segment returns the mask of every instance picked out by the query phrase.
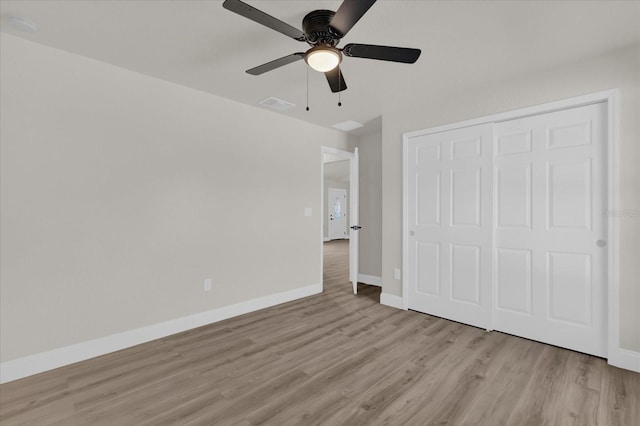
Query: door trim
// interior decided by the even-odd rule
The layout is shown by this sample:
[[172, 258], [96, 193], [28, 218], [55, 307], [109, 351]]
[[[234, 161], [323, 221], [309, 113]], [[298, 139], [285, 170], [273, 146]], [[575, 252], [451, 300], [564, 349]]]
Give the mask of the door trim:
[[[599, 103], [605, 103], [607, 110], [606, 172], [607, 182], [607, 196], [605, 201], [610, 211], [619, 211], [618, 182], [618, 171], [619, 88], [533, 106], [459, 122], [403, 133], [403, 190], [402, 265], [403, 269], [402, 280], [402, 308], [408, 309], [408, 226], [408, 179], [407, 166], [409, 159], [408, 143], [410, 138], [425, 135], [482, 124], [506, 121], [546, 113]], [[609, 364], [637, 370], [640, 368], [638, 357], [629, 357], [628, 350], [620, 348], [619, 341], [619, 255], [618, 220], [606, 220], [606, 227], [608, 238], [606, 267], [607, 289], [607, 356]]]

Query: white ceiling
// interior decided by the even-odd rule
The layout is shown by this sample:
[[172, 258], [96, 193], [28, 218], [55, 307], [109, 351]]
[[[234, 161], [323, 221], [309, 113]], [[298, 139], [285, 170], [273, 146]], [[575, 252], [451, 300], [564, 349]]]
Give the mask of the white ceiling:
[[[520, 74], [536, 72], [634, 44], [640, 44], [640, 3], [628, 1], [582, 2], [578, 1], [419, 1], [379, 0], [340, 43], [366, 43], [421, 48], [422, 56], [414, 66], [346, 57], [341, 66], [349, 88], [342, 96], [343, 107], [337, 107], [337, 95], [331, 94], [323, 74], [309, 70], [310, 112], [305, 111], [306, 87], [306, 65], [301, 61], [260, 76], [247, 75], [245, 70], [293, 52], [305, 51], [306, 45], [225, 10], [221, 1], [153, 1], [47, 0], [41, 1], [1, 0], [0, 9], [3, 18], [11, 15], [24, 17], [36, 22], [40, 30], [35, 34], [22, 33], [8, 26], [4, 18], [0, 30], [37, 42], [254, 106], [266, 97], [275, 96], [297, 105], [281, 114], [326, 126], [348, 120], [369, 123], [389, 109], [409, 103], [414, 96], [438, 97]], [[245, 1], [250, 4], [298, 28], [305, 13], [315, 9], [337, 9], [341, 1]]]

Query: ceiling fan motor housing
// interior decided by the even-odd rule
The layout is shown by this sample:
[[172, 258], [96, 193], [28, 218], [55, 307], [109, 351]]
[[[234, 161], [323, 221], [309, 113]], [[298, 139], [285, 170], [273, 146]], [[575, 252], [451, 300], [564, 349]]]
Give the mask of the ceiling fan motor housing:
[[309, 13], [303, 18], [302, 27], [307, 43], [313, 46], [320, 45], [327, 45], [335, 47], [338, 43], [340, 38], [330, 26], [330, 22], [335, 14], [336, 13], [330, 10], [316, 10]]

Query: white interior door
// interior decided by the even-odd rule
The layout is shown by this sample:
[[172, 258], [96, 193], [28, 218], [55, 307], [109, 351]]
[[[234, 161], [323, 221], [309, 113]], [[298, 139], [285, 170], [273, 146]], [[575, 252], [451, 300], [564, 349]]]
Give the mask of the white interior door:
[[406, 217], [408, 234], [408, 268], [408, 308], [484, 328], [490, 328], [491, 320], [492, 240], [492, 158], [493, 124], [484, 124], [455, 130], [410, 138], [405, 146], [407, 159], [405, 175], [408, 195]]
[[352, 284], [354, 294], [357, 294], [357, 286], [359, 271], [359, 189], [359, 157], [357, 146], [354, 150], [353, 156], [350, 160], [350, 213], [351, 211], [350, 221], [351, 225], [349, 234], [350, 238], [349, 245], [350, 267], [350, 280]]
[[604, 206], [604, 149], [606, 108], [603, 103], [498, 123], [495, 127], [495, 298], [494, 329], [599, 356], [606, 356], [605, 308], [606, 296], [604, 281], [606, 231], [602, 214]]
[[347, 223], [348, 218], [347, 213], [348, 208], [347, 192], [345, 189], [335, 188], [328, 188], [328, 213], [328, 236], [329, 240], [340, 239], [348, 238]]

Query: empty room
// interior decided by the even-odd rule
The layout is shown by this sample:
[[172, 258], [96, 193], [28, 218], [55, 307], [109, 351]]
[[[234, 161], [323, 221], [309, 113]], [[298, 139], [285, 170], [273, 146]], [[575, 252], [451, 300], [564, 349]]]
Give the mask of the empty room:
[[173, 0], [0, 0], [0, 425], [480, 425], [640, 425], [640, 1]]

